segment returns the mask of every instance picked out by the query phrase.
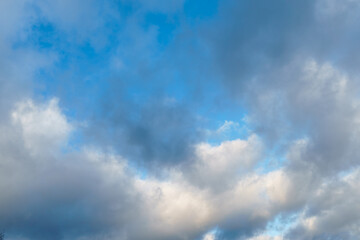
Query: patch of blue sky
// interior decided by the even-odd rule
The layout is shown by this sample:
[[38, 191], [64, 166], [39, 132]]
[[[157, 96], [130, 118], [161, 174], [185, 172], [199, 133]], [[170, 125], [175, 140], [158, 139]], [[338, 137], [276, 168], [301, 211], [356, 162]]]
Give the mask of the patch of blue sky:
[[[24, 39], [18, 39], [13, 45], [13, 49], [28, 49], [50, 54], [56, 55], [56, 60], [51, 68], [52, 69], [40, 69], [35, 79], [41, 82], [42, 80], [42, 85], [48, 85], [46, 86], [56, 85], [57, 81], [62, 82], [58, 79], [54, 79], [55, 74], [51, 74], [51, 72], [60, 72], [65, 71], [73, 65], [73, 64], [79, 66], [78, 69], [89, 69], [85, 66], [94, 66], [99, 64], [98, 57], [95, 53], [93, 48], [86, 42], [80, 45], [76, 45], [67, 41], [66, 35], [58, 31], [55, 26], [48, 22], [37, 22], [30, 28], [28, 36]], [[40, 93], [45, 95], [45, 90]], [[51, 90], [51, 89], [46, 89], [46, 91]]]
[[283, 145], [280, 143], [276, 144], [271, 148], [268, 148], [264, 149], [264, 154], [266, 158], [259, 162], [256, 167], [257, 171], [262, 174], [277, 170], [285, 166], [287, 161], [286, 155], [286, 151], [284, 154], [283, 149]]
[[[291, 132], [287, 132], [285, 131], [283, 135], [279, 140], [274, 143], [269, 144], [265, 150], [264, 155], [267, 157], [261, 161], [257, 164], [256, 168], [259, 173], [267, 173], [279, 169], [287, 165], [288, 160], [286, 156], [289, 153], [283, 150], [288, 149], [286, 146], [288, 146], [298, 140], [303, 139], [307, 139], [307, 134], [308, 129], [304, 128], [302, 129], [298, 128], [297, 131]], [[284, 121], [286, 123], [288, 122], [285, 118]], [[266, 142], [265, 138], [262, 139]]]
[[160, 13], [156, 13], [150, 12], [145, 15], [145, 18], [143, 23], [143, 27], [145, 31], [148, 31], [150, 27], [155, 27], [157, 31], [157, 40], [160, 46], [167, 46], [169, 42], [173, 39], [174, 35], [180, 24], [178, 16], [169, 16], [168, 14]]
[[137, 177], [139, 179], [144, 180], [149, 178], [149, 175], [148, 171], [145, 167], [141, 166], [137, 163], [133, 161], [127, 161], [127, 163], [129, 167]]
[[[131, 37], [127, 36], [121, 23], [109, 17], [103, 27], [95, 33], [105, 35], [106, 44], [100, 48], [96, 47], [90, 40], [77, 41], [69, 37], [69, 33], [65, 32], [52, 23], [41, 17], [41, 13], [37, 12], [38, 16], [29, 30], [28, 37], [20, 40], [14, 44], [14, 48], [31, 48], [41, 51], [54, 54], [58, 57], [51, 68], [41, 69], [37, 72], [35, 94], [47, 99], [55, 96], [61, 99], [60, 104], [66, 109], [65, 114], [71, 119], [86, 118], [87, 106], [98, 107], [97, 101], [109, 90], [116, 81], [124, 81], [123, 85], [115, 86], [121, 88], [123, 100], [130, 100], [138, 104], [144, 104], [154, 95], [167, 101], [172, 101], [191, 106], [192, 110], [205, 119], [203, 127], [210, 129], [216, 129], [227, 120], [244, 125], [243, 119], [246, 114], [245, 110], [238, 108], [230, 108], [221, 106], [225, 100], [217, 101], [222, 98], [223, 90], [216, 81], [209, 81], [207, 85], [202, 87], [204, 93], [200, 96], [193, 96], [195, 91], [193, 79], [200, 76], [190, 72], [183, 74], [166, 68], [144, 77], [136, 71], [137, 63], [137, 55], [131, 56], [122, 56], [119, 48], [132, 46]], [[179, 16], [175, 14], [171, 16], [161, 13], [147, 13], [142, 26], [145, 34], [149, 28], [155, 26], [157, 29], [155, 49], [144, 49], [152, 53], [147, 61], [157, 63], [157, 58], [168, 44], [173, 40], [174, 35], [181, 28]], [[185, 18], [194, 19], [208, 19], [216, 14], [218, 1], [213, 0], [209, 1], [186, 1], [184, 7]], [[123, 18], [129, 16], [135, 11], [133, 4], [115, 3]], [[121, 58], [122, 63], [127, 67], [116, 72], [112, 68], [114, 53]], [[227, 140], [246, 137], [245, 131], [241, 132], [237, 129], [226, 135]], [[79, 145], [82, 140], [80, 135], [74, 134], [71, 141], [75, 145]], [[217, 139], [209, 139], [214, 142], [225, 140], [224, 135]], [[191, 59], [185, 64], [187, 67], [195, 64]], [[223, 106], [233, 105], [224, 103]]]
[[219, 0], [209, 0], [205, 1], [199, 0], [187, 0], [184, 5], [184, 11], [186, 15], [189, 19], [209, 19], [213, 17], [218, 11], [218, 6]]
[[266, 157], [256, 165], [257, 172], [263, 174], [269, 173], [269, 172], [277, 170], [285, 166], [287, 162], [286, 154], [288, 153], [284, 152], [283, 151], [283, 144], [285, 144], [284, 139], [283, 141], [276, 144], [269, 148], [264, 149], [264, 154]]
[[[57, 96], [61, 98], [63, 102], [73, 103], [75, 99], [85, 95], [91, 93], [93, 97], [84, 98], [87, 102], [96, 99], [97, 93], [101, 93], [107, 86], [107, 81], [104, 81], [109, 78], [110, 74], [108, 70], [109, 63], [110, 49], [104, 49], [100, 52], [96, 51], [89, 42], [84, 42], [77, 44], [67, 42], [66, 37], [52, 42], [51, 50], [57, 57], [55, 63], [51, 68], [43, 69], [39, 70], [36, 77], [36, 84], [39, 88], [36, 88], [36, 93], [45, 96]], [[46, 29], [39, 29], [43, 33], [38, 33], [40, 39], [42, 35], [48, 35], [47, 27]], [[39, 47], [43, 47], [44, 43], [40, 42]]]
[[221, 231], [220, 230], [218, 227], [215, 227], [204, 234], [199, 238], [196, 240], [216, 240], [217, 238], [217, 237]]
[[284, 236], [297, 222], [299, 217], [299, 213], [291, 213], [287, 215], [285, 215], [281, 214], [277, 215], [274, 219], [267, 224], [266, 229], [264, 234], [268, 236], [274, 237], [279, 236], [284, 237]]
[[[174, 72], [172, 79], [165, 90], [168, 98], [176, 102], [187, 104], [191, 106], [192, 110], [197, 116], [202, 129], [205, 131], [205, 140], [212, 144], [218, 144], [224, 141], [238, 139], [246, 139], [252, 131], [246, 120], [247, 111], [240, 105], [230, 101], [226, 96], [225, 91], [221, 85], [216, 81], [204, 81], [208, 84], [201, 86], [201, 92], [196, 90], [198, 89], [191, 84], [197, 84], [183, 79], [187, 77], [193, 78], [195, 76], [187, 76], [186, 74]], [[223, 128], [220, 132], [219, 128], [225, 124], [227, 124], [228, 129]]]
[[199, 114], [203, 119], [203, 126], [211, 133], [208, 137], [209, 143], [214, 144], [218, 144], [222, 141], [226, 141], [238, 139], [247, 139], [253, 132], [252, 126], [246, 121], [247, 111], [239, 105], [235, 104], [227, 104], [227, 100], [221, 100], [217, 101], [218, 97], [222, 98], [220, 94], [219, 96], [207, 100], [207, 104], [202, 105], [199, 110]]
[[[220, 144], [225, 141], [230, 141], [238, 139], [242, 139], [244, 140], [248, 138], [251, 133], [251, 132], [244, 121], [236, 122], [226, 120], [222, 122], [219, 122], [218, 124], [215, 128], [211, 129], [206, 129], [205, 131], [206, 141], [210, 144], [215, 146]], [[210, 125], [213, 125], [215, 121], [211, 121]]]
[[84, 138], [83, 134], [79, 131], [75, 129], [70, 135], [68, 140], [65, 146], [62, 146], [62, 152], [67, 153], [69, 153], [78, 152], [82, 150], [84, 146]]
[[126, 18], [130, 16], [136, 11], [136, 7], [131, 1], [113, 0], [112, 0], [110, 4], [111, 7], [119, 14], [121, 18]]
[[257, 172], [261, 174], [265, 174], [270, 172], [275, 171], [283, 167], [285, 167], [284, 166], [286, 162], [286, 158], [280, 155], [277, 155], [265, 154], [267, 157], [263, 160], [259, 162], [256, 166]]
[[[91, 56], [90, 50], [85, 50], [83, 53], [86, 56], [79, 56], [74, 58], [74, 56], [65, 56], [57, 62], [58, 67], [47, 69], [43, 69], [37, 73], [37, 82], [38, 88], [36, 88], [37, 93], [46, 96], [56, 96], [60, 98], [64, 104], [70, 105], [79, 102], [83, 102], [90, 105], [95, 100], [97, 95], [103, 91], [107, 86], [107, 82], [102, 80], [107, 78], [108, 72], [101, 67], [106, 65], [106, 62], [97, 61], [94, 56]], [[88, 51], [88, 53], [84, 52]], [[93, 60], [89, 59], [93, 58]]]
[[31, 29], [31, 35], [30, 39], [27, 39], [27, 43], [33, 44], [31, 45], [33, 46], [37, 46], [39, 51], [40, 50], [44, 50], [51, 49], [59, 40], [59, 36], [56, 32], [54, 25], [48, 22], [41, 22], [34, 24]]

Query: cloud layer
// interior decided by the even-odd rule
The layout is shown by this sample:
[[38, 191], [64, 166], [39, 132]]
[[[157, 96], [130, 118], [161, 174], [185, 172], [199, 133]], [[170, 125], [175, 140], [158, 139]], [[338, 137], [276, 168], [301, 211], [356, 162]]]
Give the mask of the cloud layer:
[[167, 1], [87, 1], [50, 1], [17, 0], [0, 2], [0, 231], [5, 232], [5, 240], [101, 240], [179, 239], [211, 240], [357, 239], [360, 233], [359, 138], [360, 122], [358, 53], [360, 1], [323, 0], [291, 2], [281, 1], [207, 1], [203, 4], [185, 0]]

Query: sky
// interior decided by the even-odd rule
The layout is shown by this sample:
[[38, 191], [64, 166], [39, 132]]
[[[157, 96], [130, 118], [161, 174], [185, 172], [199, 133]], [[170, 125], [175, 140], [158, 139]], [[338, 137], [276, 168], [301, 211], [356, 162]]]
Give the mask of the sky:
[[105, 0], [0, 0], [0, 230], [7, 240], [313, 240], [357, 240], [360, 235], [360, 57], [360, 0]]

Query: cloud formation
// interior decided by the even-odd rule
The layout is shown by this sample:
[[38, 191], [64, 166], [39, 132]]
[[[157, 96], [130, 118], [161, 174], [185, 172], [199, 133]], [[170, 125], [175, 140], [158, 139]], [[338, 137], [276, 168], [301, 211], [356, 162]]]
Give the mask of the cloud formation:
[[356, 0], [276, 1], [221, 1], [201, 6], [186, 0], [166, 1], [121, 0], [102, 3], [98, 1], [50, 1], [17, 0], [0, 2], [0, 229], [9, 240], [87, 240], [112, 239], [117, 240], [166, 239], [220, 240], [357, 239], [360, 233], [359, 184], [359, 131], [360, 123], [358, 65], [359, 16], [360, 2]]

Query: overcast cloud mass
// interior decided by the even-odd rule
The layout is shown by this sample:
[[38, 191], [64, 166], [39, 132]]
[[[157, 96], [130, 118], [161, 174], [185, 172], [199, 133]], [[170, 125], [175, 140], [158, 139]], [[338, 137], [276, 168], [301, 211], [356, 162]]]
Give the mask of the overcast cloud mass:
[[0, 0], [0, 232], [5, 233], [5, 240], [296, 240], [355, 240], [360, 239], [360, 8], [360, 0], [108, 0]]

